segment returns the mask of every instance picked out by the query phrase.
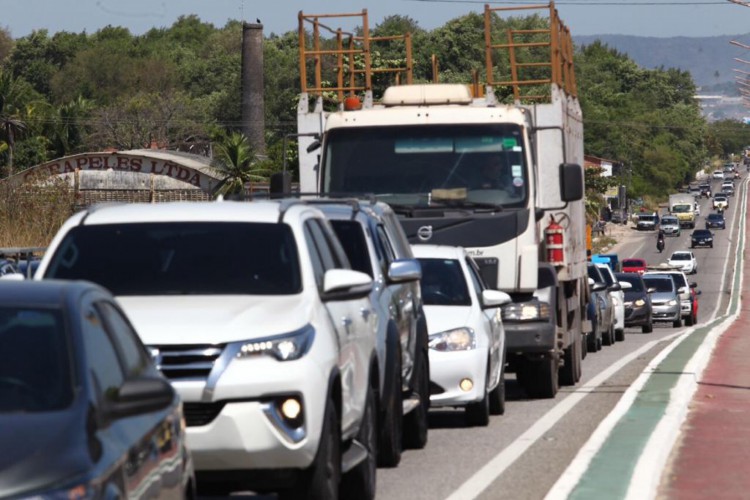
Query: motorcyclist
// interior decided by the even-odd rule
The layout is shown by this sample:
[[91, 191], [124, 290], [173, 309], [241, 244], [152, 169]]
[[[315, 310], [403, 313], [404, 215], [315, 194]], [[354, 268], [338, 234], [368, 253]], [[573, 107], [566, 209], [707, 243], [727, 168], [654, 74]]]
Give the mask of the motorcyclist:
[[664, 249], [665, 245], [665, 234], [663, 230], [661, 229], [660, 228], [657, 237], [657, 249], [660, 254]]

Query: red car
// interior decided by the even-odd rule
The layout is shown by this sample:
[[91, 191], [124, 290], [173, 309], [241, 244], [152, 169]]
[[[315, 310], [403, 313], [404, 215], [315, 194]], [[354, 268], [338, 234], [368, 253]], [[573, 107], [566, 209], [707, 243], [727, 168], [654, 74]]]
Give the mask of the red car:
[[626, 273], [629, 272], [635, 273], [642, 274], [646, 271], [647, 264], [644, 259], [634, 258], [622, 259], [622, 272]]

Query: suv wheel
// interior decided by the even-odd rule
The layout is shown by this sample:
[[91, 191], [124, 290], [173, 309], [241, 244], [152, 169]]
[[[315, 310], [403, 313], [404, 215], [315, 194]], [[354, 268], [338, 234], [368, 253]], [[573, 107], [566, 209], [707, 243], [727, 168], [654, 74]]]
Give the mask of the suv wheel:
[[685, 318], [685, 325], [688, 326], [693, 326], [694, 322], [692, 312], [690, 315]]
[[674, 328], [678, 328], [682, 326], [682, 320], [680, 316], [678, 319], [673, 322], [673, 326]]
[[368, 451], [367, 458], [353, 469], [343, 476], [341, 487], [341, 497], [370, 500], [375, 498], [376, 484], [377, 450], [377, 437], [376, 403], [373, 388], [369, 386], [366, 397], [366, 405], [357, 439]]
[[415, 371], [414, 376], [413, 391], [417, 393], [420, 399], [420, 402], [417, 407], [404, 417], [403, 439], [404, 447], [414, 449], [422, 449], [427, 444], [428, 436], [428, 426], [429, 392], [429, 366], [428, 353], [425, 348], [420, 348], [415, 363]]
[[618, 341], [624, 341], [625, 339], [625, 330], [623, 329], [616, 329], [615, 332], [615, 340]]
[[280, 500], [304, 499], [317, 500], [335, 500], [339, 498], [339, 489], [341, 481], [341, 442], [339, 418], [333, 401], [329, 395], [326, 404], [325, 411], [319, 446], [314, 461], [296, 482], [292, 489], [279, 491]]
[[393, 337], [395, 344], [392, 357], [386, 360], [385, 380], [383, 389], [384, 393], [382, 406], [380, 413], [378, 460], [378, 465], [384, 467], [394, 467], [399, 464], [402, 450], [403, 413], [402, 371], [400, 342], [396, 333]]

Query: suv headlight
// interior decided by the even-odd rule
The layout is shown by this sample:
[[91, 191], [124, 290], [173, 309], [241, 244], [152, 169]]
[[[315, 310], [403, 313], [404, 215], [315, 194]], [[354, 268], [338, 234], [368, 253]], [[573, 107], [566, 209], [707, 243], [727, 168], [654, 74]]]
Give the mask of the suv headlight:
[[442, 352], [448, 352], [472, 350], [476, 347], [476, 340], [474, 331], [470, 328], [465, 327], [450, 330], [430, 335], [428, 345], [430, 349]]
[[262, 355], [268, 355], [272, 356], [279, 361], [289, 361], [299, 359], [307, 353], [313, 341], [315, 333], [315, 329], [310, 325], [306, 326], [294, 332], [276, 336], [235, 343], [236, 353], [236, 358], [247, 358]]
[[502, 307], [502, 317], [503, 321], [547, 321], [550, 317], [550, 307], [547, 302], [539, 301], [528, 301], [530, 302], [512, 303], [508, 304]]

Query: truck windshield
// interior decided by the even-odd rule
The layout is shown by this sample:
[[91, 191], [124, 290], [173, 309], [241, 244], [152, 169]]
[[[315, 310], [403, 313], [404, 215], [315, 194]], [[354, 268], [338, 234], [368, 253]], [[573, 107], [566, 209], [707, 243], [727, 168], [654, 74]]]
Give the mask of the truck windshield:
[[385, 202], [414, 206], [475, 205], [525, 206], [528, 195], [528, 174], [522, 129], [518, 125], [504, 124], [483, 124], [479, 125], [422, 125], [332, 129], [328, 134], [323, 163], [323, 191], [333, 193], [374, 194]]
[[672, 212], [677, 213], [688, 213], [693, 211], [693, 207], [689, 204], [680, 204], [678, 205], [673, 205], [672, 208]]

